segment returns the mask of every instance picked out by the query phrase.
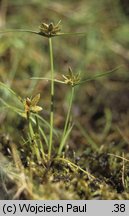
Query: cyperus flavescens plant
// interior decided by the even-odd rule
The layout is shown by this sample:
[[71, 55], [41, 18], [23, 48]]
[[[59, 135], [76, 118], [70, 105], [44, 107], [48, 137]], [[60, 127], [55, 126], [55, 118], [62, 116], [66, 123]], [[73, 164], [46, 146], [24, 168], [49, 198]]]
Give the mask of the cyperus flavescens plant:
[[55, 25], [52, 23], [49, 24], [43, 23], [39, 26], [39, 31], [35, 31], [22, 29], [14, 29], [3, 31], [0, 32], [0, 33], [17, 32], [26, 32], [35, 34], [48, 38], [49, 42], [49, 50], [50, 56], [51, 74], [51, 100], [50, 105], [51, 103], [50, 110], [50, 135], [49, 140], [48, 153], [49, 159], [51, 156], [52, 149], [53, 135], [53, 127], [54, 121], [53, 123], [54, 115], [53, 111], [54, 109], [54, 70], [53, 55], [52, 38], [53, 37], [57, 36], [81, 34], [85, 34], [83, 33], [63, 33], [59, 32], [61, 31], [60, 22], [62, 21], [60, 21]]
[[[41, 24], [39, 28], [40, 30], [39, 34], [44, 36], [48, 38], [49, 40], [49, 48], [50, 56], [51, 74], [51, 78], [50, 76], [51, 84], [51, 98], [50, 115], [50, 136], [49, 140], [48, 155], [49, 159], [51, 157], [53, 142], [53, 137], [54, 117], [54, 93], [55, 95], [54, 88], [54, 69], [53, 54], [52, 37], [64, 35], [70, 34], [68, 33], [60, 33], [61, 29], [60, 24], [61, 21], [60, 21], [55, 25], [52, 23], [48, 24], [44, 23]], [[64, 141], [64, 136], [66, 132], [68, 121], [68, 117], [67, 119], [62, 137]], [[62, 148], [61, 147], [59, 152], [61, 153]], [[83, 33], [79, 33], [77, 34], [81, 34]], [[70, 116], [70, 112], [68, 112], [69, 114]], [[62, 143], [61, 146], [63, 147]], [[72, 108], [68, 109], [71, 110], [71, 109]]]
[[[61, 140], [59, 144], [59, 147], [57, 151], [57, 155], [60, 156], [61, 156], [63, 150], [66, 144], [66, 142], [68, 138], [73, 127], [73, 124], [70, 123], [70, 119], [72, 106], [73, 100], [74, 99], [75, 87], [79, 85], [85, 84], [87, 82], [95, 80], [102, 77], [110, 74], [118, 69], [119, 67], [116, 68], [110, 71], [105, 72], [103, 73], [97, 74], [93, 76], [84, 78], [82, 80], [82, 76], [81, 78], [80, 73], [77, 73], [73, 72], [71, 68], [69, 67], [67, 75], [62, 75], [63, 79], [54, 79], [54, 82], [61, 84], [68, 85], [70, 88], [70, 97], [68, 105], [68, 110], [66, 116], [64, 128], [62, 133]], [[32, 79], [50, 80], [51, 82], [51, 77], [49, 78], [33, 77]]]
[[[60, 21], [55, 25], [52, 23], [48, 24], [44, 23], [41, 24], [39, 28], [40, 30], [39, 34], [44, 36], [48, 38], [49, 40], [49, 46], [50, 56], [51, 74], [51, 78], [50, 76], [51, 84], [51, 99], [50, 116], [50, 135], [49, 142], [48, 155], [49, 159], [51, 156], [53, 141], [53, 137], [54, 117], [54, 93], [55, 95], [54, 88], [54, 69], [53, 54], [52, 37], [64, 35], [71, 34], [69, 33], [60, 33], [61, 29], [60, 25], [61, 21]], [[69, 108], [68, 114], [69, 113], [67, 117], [65, 126], [62, 138], [62, 140], [64, 140], [64, 136], [66, 132], [68, 122], [71, 108]], [[61, 153], [62, 148], [61, 147], [58, 148], [60, 149], [59, 152]], [[83, 34], [81, 33], [76, 33], [79, 34]], [[64, 146], [61, 144], [62, 147]], [[69, 106], [71, 107], [71, 105]], [[60, 142], [62, 143], [62, 141]]]
[[[52, 43], [53, 43], [52, 38], [58, 36], [84, 34], [86, 33], [61, 33], [60, 21], [55, 25], [52, 23], [48, 24], [44, 23], [41, 24], [38, 31], [25, 30], [21, 29], [9, 30], [1, 32], [1, 33], [14, 32], [26, 32], [31, 33], [42, 36], [48, 39], [49, 43], [50, 64], [51, 70], [51, 74], [50, 78], [33, 78], [36, 79], [46, 79], [50, 80], [51, 84], [50, 92], [51, 96], [50, 103], [50, 118], [49, 129], [50, 127], [49, 141], [47, 147], [48, 147], [47, 152], [48, 157], [46, 157], [44, 150], [43, 145], [41, 142], [39, 129], [40, 129], [37, 116], [37, 112], [41, 110], [41, 107], [37, 106], [37, 104], [40, 98], [39, 94], [37, 95], [33, 98], [26, 98], [23, 103], [24, 105], [24, 109], [25, 113], [28, 123], [30, 142], [34, 141], [34, 151], [32, 145], [32, 149], [31, 147], [33, 154], [37, 157], [37, 161], [40, 162], [43, 158], [44, 162], [46, 158], [50, 160], [52, 154], [53, 144], [54, 121], [54, 93], [55, 95], [54, 87], [54, 83], [57, 82], [62, 84], [69, 85], [71, 89], [70, 102], [69, 100], [68, 110], [65, 121], [63, 132], [61, 137], [61, 141], [59, 143], [59, 147], [57, 151], [58, 156], [57, 160], [65, 160], [63, 161], [70, 163], [71, 163], [72, 167], [74, 165], [69, 161], [65, 159], [60, 157], [64, 148], [68, 137], [70, 133], [72, 128], [72, 124], [70, 124], [70, 118], [72, 105], [74, 94], [75, 86], [78, 85], [82, 84], [88, 81], [94, 80], [98, 77], [104, 76], [116, 70], [117, 69], [102, 74], [98, 74], [93, 77], [88, 77], [84, 79], [81, 80], [80, 75], [81, 74], [74, 74], [71, 69], [70, 67], [67, 75], [63, 75], [63, 80], [56, 80], [54, 74], [53, 48]], [[34, 132], [32, 124], [31, 119], [32, 114], [34, 114], [36, 126], [37, 126], [37, 133]], [[43, 135], [44, 139], [47, 144], [47, 139], [44, 133]], [[39, 139], [35, 139], [35, 135], [38, 135]], [[42, 157], [41, 159], [41, 154], [39, 153], [42, 153]]]

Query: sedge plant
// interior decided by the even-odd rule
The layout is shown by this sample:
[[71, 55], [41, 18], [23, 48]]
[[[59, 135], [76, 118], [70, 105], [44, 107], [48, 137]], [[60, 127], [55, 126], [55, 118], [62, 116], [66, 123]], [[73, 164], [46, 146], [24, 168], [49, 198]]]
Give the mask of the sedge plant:
[[[17, 32], [24, 32], [35, 34], [44, 37], [48, 39], [49, 50], [50, 62], [50, 68], [51, 74], [49, 78], [39, 77], [34, 77], [31, 79], [45, 79], [50, 80], [50, 118], [49, 123], [37, 114], [43, 109], [37, 105], [40, 99], [40, 93], [33, 97], [28, 97], [22, 101], [19, 96], [17, 97], [16, 93], [12, 91], [9, 87], [2, 83], [0, 83], [0, 88], [4, 88], [16, 97], [22, 104], [25, 110], [20, 110], [15, 107], [10, 106], [7, 102], [2, 99], [0, 100], [3, 104], [9, 108], [11, 108], [21, 115], [26, 118], [28, 125], [28, 134], [30, 146], [32, 153], [36, 158], [39, 163], [46, 163], [52, 159], [54, 143], [54, 114], [55, 110], [54, 109], [55, 87], [55, 82], [61, 84], [68, 85], [70, 89], [70, 96], [67, 113], [66, 115], [64, 127], [61, 136], [61, 140], [59, 141], [59, 145], [56, 153], [57, 157], [54, 158], [54, 160], [63, 161], [69, 164], [75, 168], [80, 170], [91, 177], [96, 178], [84, 170], [67, 159], [62, 157], [62, 153], [66, 145], [68, 138], [73, 127], [73, 125], [70, 121], [73, 101], [74, 97], [75, 87], [88, 81], [91, 81], [103, 76], [110, 74], [118, 68], [108, 72], [95, 75], [94, 77], [88, 77], [82, 80], [79, 73], [74, 73], [70, 67], [67, 75], [62, 75], [64, 79], [60, 80], [55, 79], [54, 66], [53, 43], [53, 37], [59, 36], [72, 35], [85, 35], [85, 33], [61, 33], [60, 21], [55, 25], [52, 23], [49, 24], [43, 23], [39, 26], [39, 31], [36, 31], [20, 29], [8, 30], [0, 32], [0, 33]], [[49, 140], [44, 132], [39, 123], [39, 119], [42, 119], [44, 124], [49, 126]], [[47, 145], [47, 152], [45, 152], [43, 144], [40, 137], [41, 133], [44, 140]], [[36, 130], [33, 126], [34, 123], [36, 126]]]

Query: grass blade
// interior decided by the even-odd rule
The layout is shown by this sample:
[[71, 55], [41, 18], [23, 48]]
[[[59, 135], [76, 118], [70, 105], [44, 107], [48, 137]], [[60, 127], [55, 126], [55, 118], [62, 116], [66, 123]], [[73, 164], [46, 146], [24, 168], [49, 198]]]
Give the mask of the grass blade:
[[64, 136], [63, 137], [62, 142], [61, 140], [61, 145], [59, 146], [58, 155], [60, 155], [63, 149], [63, 148], [66, 144], [66, 142], [72, 130], [73, 126], [72, 124], [72, 126], [68, 128]]
[[22, 32], [20, 33], [24, 32], [22, 33], [28, 33], [39, 34], [39, 32], [31, 30], [21, 29], [10, 29], [1, 31], [0, 30], [0, 34], [13, 33], [18, 32]]
[[121, 66], [117, 67], [109, 71], [103, 73], [97, 74], [91, 77], [88, 77], [80, 82], [76, 84], [75, 83], [75, 87], [77, 85], [83, 84], [83, 83], [95, 80], [104, 76], [110, 75], [112, 73], [118, 70]]
[[72, 33], [68, 32], [64, 33], [66, 32], [62, 33], [59, 33], [55, 35], [58, 36], [71, 36], [82, 35], [86, 35], [86, 32], [74, 32]]
[[22, 34], [22, 32], [25, 33], [30, 33], [42, 36], [48, 38], [59, 36], [73, 36], [80, 35], [84, 35], [87, 33], [85, 32], [77, 32], [73, 33], [75, 32], [71, 33], [70, 32], [66, 33], [68, 32], [64, 33], [59, 33], [52, 35], [49, 37], [45, 33], [37, 31], [24, 29], [7, 29], [9, 30], [4, 30], [0, 31], [0, 34], [13, 33], [21, 32]]
[[[51, 81], [51, 78], [47, 78], [37, 77], [32, 77], [31, 79], [43, 80], [50, 81]], [[60, 80], [54, 79], [54, 82], [65, 84], [67, 84], [65, 82]]]

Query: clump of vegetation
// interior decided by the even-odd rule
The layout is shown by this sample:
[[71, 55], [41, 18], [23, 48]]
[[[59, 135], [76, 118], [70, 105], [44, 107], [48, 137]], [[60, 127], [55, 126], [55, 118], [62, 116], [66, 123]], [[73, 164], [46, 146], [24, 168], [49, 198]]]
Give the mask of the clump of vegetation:
[[[60, 37], [78, 37], [85, 38], [86, 32], [82, 32], [62, 33], [60, 20], [56, 25], [52, 23], [42, 23], [39, 27], [39, 31], [19, 29], [1, 31], [1, 35], [5, 35], [11, 34], [10, 38], [18, 32], [23, 34], [28, 33], [39, 36], [43, 39], [47, 40], [47, 51], [49, 54], [49, 67], [50, 69], [49, 76], [32, 76], [30, 82], [36, 81], [37, 83], [41, 81], [50, 83], [49, 98], [49, 112], [45, 107], [45, 93], [40, 91], [34, 92], [30, 95], [23, 97], [17, 93], [8, 85], [0, 81], [0, 89], [2, 93], [0, 100], [3, 107], [11, 110], [20, 115], [20, 127], [24, 128], [23, 135], [16, 134], [17, 140], [20, 140], [17, 145], [14, 141], [15, 139], [1, 133], [0, 141], [1, 159], [0, 176], [2, 184], [0, 186], [1, 194], [3, 194], [1, 198], [10, 199], [128, 199], [129, 182], [128, 161], [124, 154], [120, 156], [109, 149], [113, 148], [112, 139], [109, 135], [111, 145], [107, 150], [103, 143], [108, 141], [105, 138], [111, 130], [111, 134], [115, 135], [111, 129], [111, 121], [112, 116], [110, 110], [106, 109], [104, 114], [100, 112], [100, 117], [105, 115], [106, 122], [102, 136], [96, 138], [96, 134], [89, 134], [83, 126], [81, 122], [72, 118], [73, 102], [76, 95], [81, 91], [81, 87], [91, 81], [95, 82], [97, 78], [111, 74], [119, 68], [119, 67], [104, 73], [98, 73], [94, 75], [85, 77], [84, 72], [76, 72], [69, 67], [67, 73], [61, 72], [61, 75], [56, 74], [55, 69], [57, 66], [54, 61], [53, 43]], [[63, 120], [59, 127], [55, 126], [57, 115], [55, 107], [58, 102], [55, 90], [56, 86], [59, 86], [60, 93], [64, 87], [68, 89], [68, 95], [66, 116], [61, 116]], [[92, 112], [93, 123], [96, 130], [99, 128], [98, 118]], [[83, 147], [83, 139], [79, 140], [81, 135], [88, 141], [88, 148]], [[68, 144], [73, 140], [78, 138], [76, 147], [73, 142], [73, 148]], [[123, 136], [118, 127], [119, 136]], [[77, 103], [83, 104], [79, 99]], [[97, 101], [96, 104], [92, 104], [95, 108], [97, 105]], [[97, 143], [102, 143], [101, 148]], [[43, 113], [47, 112], [47, 118]], [[43, 103], [41, 106], [40, 98]], [[79, 88], [78, 93], [76, 88]], [[79, 135], [76, 134], [79, 130]], [[5, 191], [6, 193], [4, 198]]]

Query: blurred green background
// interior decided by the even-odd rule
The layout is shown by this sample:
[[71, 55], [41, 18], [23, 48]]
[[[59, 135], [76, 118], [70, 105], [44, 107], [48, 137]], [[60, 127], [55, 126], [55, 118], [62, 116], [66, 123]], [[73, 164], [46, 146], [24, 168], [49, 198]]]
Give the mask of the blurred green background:
[[[60, 20], [62, 20], [62, 32], [86, 32], [86, 36], [62, 37], [54, 39], [54, 53], [55, 67], [56, 71], [64, 73], [69, 65], [74, 69], [82, 71], [84, 76], [88, 74], [105, 71], [120, 65], [123, 64], [122, 75], [120, 74], [122, 77], [127, 75], [128, 49], [129, 38], [128, 35], [129, 31], [128, 16], [126, 9], [128, 5], [127, 1], [117, 0], [113, 1], [109, 0], [103, 1], [105, 0], [96, 1], [98, 0], [62, 1], [45, 1], [35, 0], [29, 1], [1, 0], [0, 23], [1, 29], [6, 28], [4, 29], [17, 28], [38, 30], [39, 25], [43, 22], [52, 22], [56, 23]], [[45, 38], [38, 37], [34, 35], [19, 33], [11, 34], [1, 35], [0, 52], [1, 57], [0, 66], [0, 76], [1, 80], [5, 81], [9, 80], [9, 76], [21, 79], [28, 79], [33, 76], [38, 75], [42, 75], [49, 71], [49, 65], [47, 41]]]
[[[128, 123], [127, 121], [129, 98], [129, 86], [128, 88], [129, 74], [128, 70], [129, 62], [129, 3], [125, 0], [82, 0], [78, 1], [70, 0], [61, 0], [55, 1], [43, 0], [45, 1], [37, 0], [0, 0], [0, 26], [1, 30], [6, 29], [24, 29], [39, 30], [39, 25], [43, 22], [47, 23], [52, 22], [56, 23], [61, 19], [62, 32], [86, 32], [86, 36], [72, 36], [58, 37], [53, 39], [55, 72], [57, 77], [61, 78], [62, 74], [66, 74], [69, 66], [76, 72], [81, 71], [82, 78], [111, 70], [116, 67], [121, 66], [119, 70], [107, 77], [99, 79], [76, 88], [76, 95], [73, 109], [75, 117], [80, 120], [84, 127], [98, 134], [103, 134], [103, 127], [107, 134], [113, 125], [108, 123], [113, 123], [122, 128], [124, 124], [124, 131], [126, 134], [125, 127]], [[49, 116], [49, 85], [46, 81], [31, 80], [30, 78], [35, 76], [44, 77], [49, 77], [50, 71], [48, 40], [45, 38], [31, 34], [23, 33], [9, 33], [0, 35], [0, 81], [7, 84], [21, 96], [24, 98], [40, 92], [42, 100], [41, 104], [44, 108], [43, 115]], [[67, 101], [69, 95], [66, 87], [62, 86], [56, 85], [56, 105], [57, 116], [55, 124], [60, 126], [63, 116], [66, 111]], [[2, 113], [0, 119], [1, 124], [7, 122], [4, 120], [12, 121], [12, 115], [9, 119], [8, 112], [4, 110], [4, 118]], [[4, 97], [11, 101], [9, 97], [2, 92], [0, 97]], [[17, 126], [17, 119], [14, 121]], [[15, 119], [13, 115], [13, 120]]]

